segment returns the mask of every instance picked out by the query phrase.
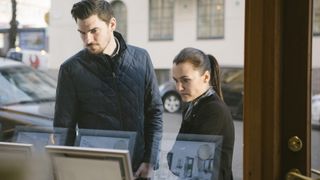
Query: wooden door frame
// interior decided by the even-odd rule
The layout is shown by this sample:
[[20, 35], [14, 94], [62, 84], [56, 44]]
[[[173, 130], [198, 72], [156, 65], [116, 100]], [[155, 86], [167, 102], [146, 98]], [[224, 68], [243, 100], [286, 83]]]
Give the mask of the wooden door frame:
[[[310, 148], [310, 107], [311, 85], [311, 43], [312, 35], [311, 30], [312, 4], [312, 0], [246, 0], [245, 11], [245, 58], [244, 105], [244, 180], [257, 180], [284, 179], [287, 172], [291, 169], [296, 168], [300, 170], [302, 174], [310, 176], [311, 161]], [[300, 137], [303, 142], [303, 147], [301, 151], [297, 152], [293, 152], [288, 149], [288, 139], [295, 135]]]

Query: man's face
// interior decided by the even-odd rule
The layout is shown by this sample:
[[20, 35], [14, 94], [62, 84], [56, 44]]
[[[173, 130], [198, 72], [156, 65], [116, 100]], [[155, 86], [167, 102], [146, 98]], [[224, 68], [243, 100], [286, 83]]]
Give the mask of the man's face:
[[83, 20], [79, 19], [77, 20], [78, 30], [81, 36], [82, 42], [83, 40], [84, 45], [91, 53], [96, 54], [102, 53], [110, 44], [110, 42], [113, 36], [113, 30], [114, 32], [116, 26], [116, 22], [114, 18], [112, 18], [108, 24], [100, 19], [97, 15], [93, 15], [88, 18]]

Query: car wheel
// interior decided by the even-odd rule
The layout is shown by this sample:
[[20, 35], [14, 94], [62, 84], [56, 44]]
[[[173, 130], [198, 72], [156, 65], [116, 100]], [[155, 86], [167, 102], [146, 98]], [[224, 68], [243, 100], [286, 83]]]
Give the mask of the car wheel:
[[166, 111], [172, 113], [178, 112], [181, 108], [181, 99], [179, 95], [175, 93], [170, 93], [166, 94], [163, 98], [163, 103], [165, 112]]
[[238, 120], [243, 120], [243, 104], [242, 100], [240, 101], [235, 113], [232, 114], [233, 119]]

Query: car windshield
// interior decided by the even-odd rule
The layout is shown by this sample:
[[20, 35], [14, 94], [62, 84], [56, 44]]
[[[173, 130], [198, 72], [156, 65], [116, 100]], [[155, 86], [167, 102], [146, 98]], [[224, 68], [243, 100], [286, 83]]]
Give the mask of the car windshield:
[[0, 105], [7, 105], [25, 103], [45, 101], [52, 101], [55, 97], [56, 81], [52, 78], [46, 74], [40, 71], [38, 71], [26, 66], [15, 66], [13, 67], [8, 67], [0, 69]]
[[222, 71], [222, 83], [237, 84], [243, 84], [244, 79], [243, 70], [244, 69], [236, 68], [224, 68], [226, 69], [221, 69]]

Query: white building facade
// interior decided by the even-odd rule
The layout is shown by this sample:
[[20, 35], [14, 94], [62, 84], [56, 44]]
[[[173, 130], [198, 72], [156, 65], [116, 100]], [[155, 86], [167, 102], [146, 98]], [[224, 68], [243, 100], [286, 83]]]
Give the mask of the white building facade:
[[[154, 65], [157, 71], [163, 70], [168, 72], [171, 67], [173, 58], [183, 47], [195, 47], [215, 56], [221, 65], [243, 66], [244, 60], [244, 32], [245, 0], [142, 0], [116, 0], [109, 2], [113, 5], [118, 23], [118, 29], [125, 37], [128, 43], [134, 45], [147, 49], [150, 54]], [[59, 68], [60, 64], [68, 58], [80, 50], [83, 46], [75, 22], [72, 18], [70, 12], [72, 5], [79, 0], [52, 0], [51, 5], [49, 33], [50, 38], [49, 45], [49, 51], [50, 55], [49, 64], [49, 68]], [[314, 48], [313, 52], [313, 67], [320, 67], [320, 51]], [[313, 48], [320, 47], [320, 40], [319, 36], [314, 36], [313, 41]], [[319, 26], [319, 22], [315, 27]], [[318, 5], [314, 4], [319, 9]]]
[[[152, 8], [150, 8], [152, 1], [146, 0], [133, 1], [131, 0], [124, 0], [120, 1], [111, 1], [112, 4], [121, 2], [122, 12], [126, 12], [126, 17], [117, 17], [118, 22], [118, 26], [124, 33], [128, 43], [147, 49], [152, 59], [155, 68], [160, 69], [167, 69], [171, 68], [173, 58], [183, 47], [195, 47], [200, 49], [215, 56], [221, 64], [232, 65], [243, 65], [244, 51], [244, 2], [239, 0], [221, 1], [210, 9], [217, 8], [223, 13], [218, 14], [222, 17], [219, 25], [221, 30], [217, 37], [201, 38], [197, 37], [198, 29], [197, 30], [198, 0], [156, 0]], [[52, 3], [49, 31], [50, 37], [49, 51], [51, 55], [51, 67], [56, 68], [66, 59], [82, 48], [82, 43], [78, 34], [76, 24], [72, 18], [70, 12], [74, 0], [54, 0]], [[154, 29], [159, 31], [161, 25], [167, 22], [161, 22], [164, 18], [171, 19], [171, 23], [167, 23], [168, 28], [164, 28], [164, 31], [169, 31], [171, 32], [149, 32]], [[158, 22], [151, 22], [150, 13], [153, 16], [159, 14]], [[154, 9], [155, 13], [150, 12], [150, 9]], [[212, 1], [204, 1], [212, 4]], [[122, 20], [127, 22], [121, 24]], [[153, 27], [149, 26], [153, 23]], [[157, 33], [159, 35], [157, 40]]]

